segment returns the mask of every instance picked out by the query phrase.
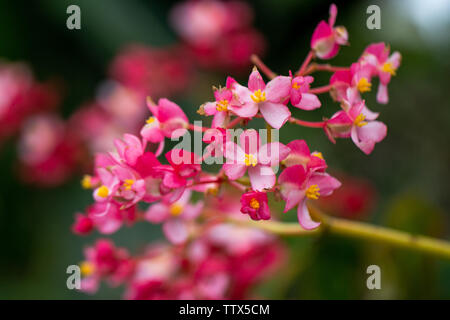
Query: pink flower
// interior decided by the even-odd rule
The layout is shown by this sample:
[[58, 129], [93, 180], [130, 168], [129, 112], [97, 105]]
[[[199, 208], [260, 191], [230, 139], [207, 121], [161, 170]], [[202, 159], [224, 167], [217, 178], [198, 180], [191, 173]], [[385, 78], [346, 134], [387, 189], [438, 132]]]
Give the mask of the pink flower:
[[175, 202], [171, 204], [167, 204], [162, 202], [151, 205], [145, 214], [146, 220], [152, 223], [159, 223], [163, 222], [163, 231], [167, 238], [169, 240], [174, 244], [180, 244], [185, 242], [189, 235], [188, 222], [196, 218], [201, 212], [203, 208], [203, 204], [201, 201], [194, 204], [189, 203], [191, 196], [191, 191], [186, 190], [180, 198]]
[[377, 102], [385, 104], [388, 102], [388, 93], [387, 88], [392, 76], [396, 75], [396, 71], [401, 63], [401, 55], [398, 51], [389, 56], [390, 48], [381, 42], [369, 45], [364, 51], [363, 55], [359, 59], [360, 63], [371, 67], [373, 77], [374, 76], [378, 76], [380, 80], [377, 95]]
[[348, 40], [348, 36], [347, 31], [344, 26], [340, 26], [334, 27], [335, 22], [337, 14], [337, 7], [333, 3], [330, 7], [330, 15], [328, 23], [322, 20], [318, 25], [314, 31], [311, 41], [311, 48], [313, 49], [316, 56], [322, 59], [330, 59], [337, 55], [340, 45], [346, 45]]
[[94, 226], [92, 221], [89, 217], [84, 215], [80, 213], [78, 213], [75, 218], [75, 222], [72, 227], [72, 231], [76, 234], [81, 235], [85, 235], [91, 232], [92, 231]]
[[239, 105], [230, 105], [229, 109], [237, 115], [246, 118], [253, 118], [259, 111], [263, 117], [272, 127], [277, 129], [281, 128], [291, 115], [290, 111], [284, 102], [289, 98], [291, 87], [291, 77], [282, 76], [278, 76], [272, 80], [265, 84], [259, 72], [255, 67], [249, 77], [248, 88], [241, 85], [234, 81], [232, 84], [233, 91], [240, 103]]
[[270, 219], [270, 213], [268, 205], [267, 193], [261, 192], [249, 191], [251, 192], [244, 193], [241, 197], [241, 206], [242, 204], [241, 211], [242, 213], [247, 214], [254, 220], [266, 220]]
[[149, 108], [153, 115], [146, 121], [146, 125], [142, 128], [141, 133], [144, 139], [152, 143], [158, 143], [163, 142], [165, 137], [170, 138], [178, 138], [185, 134], [188, 122], [188, 118], [180, 107], [167, 99], [164, 98], [159, 100], [157, 106], [149, 98], [147, 102]]
[[346, 109], [334, 114], [331, 119], [327, 120], [327, 126], [325, 127], [325, 131], [332, 142], [335, 142], [334, 137], [343, 138], [351, 137], [353, 141], [365, 154], [369, 154], [373, 151], [375, 144], [383, 140], [387, 133], [387, 128], [385, 124], [378, 121], [374, 121], [379, 115], [370, 111], [365, 105], [365, 101], [356, 101], [352, 92], [352, 89], [347, 89], [347, 100], [343, 100], [342, 106]]
[[88, 292], [96, 292], [100, 279], [105, 279], [116, 286], [127, 280], [134, 270], [134, 264], [130, 259], [127, 251], [122, 248], [116, 248], [111, 241], [105, 239], [101, 239], [96, 242], [95, 246], [86, 248], [85, 253], [86, 260], [80, 264], [81, 273], [83, 277], [81, 284], [81, 290]]
[[293, 106], [303, 110], [313, 110], [318, 108], [321, 106], [321, 102], [315, 94], [309, 93], [310, 85], [314, 80], [314, 77], [308, 76], [303, 77], [299, 76], [293, 79], [292, 81], [290, 93], [290, 101]]
[[201, 161], [199, 157], [194, 153], [187, 151], [183, 149], [175, 149], [166, 153], [166, 158], [170, 165], [168, 166], [161, 166], [157, 169], [163, 172], [162, 188], [163, 187], [170, 189], [184, 188], [187, 184], [189, 178], [193, 178], [198, 175], [201, 171]]
[[145, 148], [145, 144], [137, 137], [133, 135], [129, 134], [124, 134], [123, 140], [117, 139], [114, 140], [114, 144], [116, 148], [117, 156], [111, 153], [112, 158], [120, 164], [124, 164], [130, 166], [134, 166], [139, 158], [143, 155]]
[[212, 123], [212, 128], [221, 128], [223, 127], [228, 114], [228, 108], [232, 102], [233, 98], [233, 95], [231, 90], [227, 88], [223, 88], [217, 89], [215, 87], [214, 94], [216, 101], [214, 102], [208, 102], [201, 106], [201, 110], [207, 115], [211, 116], [212, 114], [214, 117]]
[[294, 140], [287, 144], [287, 147], [291, 150], [288, 156], [283, 160], [283, 164], [288, 167], [299, 164], [303, 165], [306, 171], [324, 171], [327, 167], [326, 163], [321, 152], [315, 151], [311, 153], [308, 146], [304, 140]]
[[302, 165], [295, 165], [285, 169], [279, 176], [279, 182], [281, 186], [281, 194], [286, 203], [284, 211], [286, 212], [297, 206], [297, 210], [298, 220], [300, 224], [304, 229], [308, 230], [317, 228], [320, 224], [320, 222], [316, 222], [311, 219], [306, 203], [306, 199], [317, 199], [321, 196], [326, 196], [331, 194], [334, 190], [340, 186], [340, 182], [326, 173], [322, 172], [306, 171]]
[[230, 180], [235, 180], [241, 177], [248, 171], [251, 184], [253, 190], [260, 191], [271, 188], [275, 185], [276, 177], [272, 167], [276, 165], [282, 160], [286, 158], [289, 152], [289, 148], [280, 143], [276, 142], [269, 143], [261, 146], [260, 138], [255, 130], [248, 130], [240, 135], [240, 147], [233, 142], [227, 142], [225, 146], [227, 162], [223, 166], [223, 170]]
[[350, 68], [350, 70], [338, 71], [333, 74], [330, 79], [330, 83], [333, 87], [333, 90], [330, 92], [334, 100], [341, 101], [347, 97], [347, 88], [355, 88], [354, 92], [357, 93], [356, 97], [359, 101], [360, 99], [359, 91], [362, 93], [371, 91], [372, 84], [371, 83], [372, 73], [372, 69], [370, 66], [359, 63], [353, 63]]

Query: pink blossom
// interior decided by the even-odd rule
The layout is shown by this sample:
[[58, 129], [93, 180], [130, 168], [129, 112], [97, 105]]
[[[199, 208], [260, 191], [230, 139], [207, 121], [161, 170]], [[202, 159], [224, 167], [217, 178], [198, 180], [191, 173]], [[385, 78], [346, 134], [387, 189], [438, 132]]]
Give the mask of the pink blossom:
[[351, 137], [353, 141], [365, 154], [369, 154], [373, 151], [375, 144], [383, 140], [387, 133], [387, 128], [385, 124], [378, 121], [374, 121], [378, 116], [378, 114], [370, 111], [365, 105], [364, 100], [358, 101], [354, 99], [354, 93], [352, 93], [352, 89], [347, 89], [347, 99], [343, 101], [342, 107], [345, 109], [336, 113], [327, 121], [327, 125], [325, 131], [332, 142], [335, 142], [334, 138], [346, 138]]
[[364, 51], [359, 60], [361, 64], [366, 65], [371, 67], [373, 77], [374, 76], [378, 76], [380, 80], [377, 95], [377, 101], [384, 104], [388, 103], [388, 93], [387, 88], [392, 76], [396, 75], [396, 71], [401, 63], [401, 56], [399, 52], [395, 52], [389, 56], [390, 48], [382, 42], [369, 45]]
[[85, 256], [86, 260], [81, 263], [80, 267], [83, 278], [81, 284], [81, 289], [87, 292], [96, 292], [100, 279], [106, 279], [112, 284], [116, 286], [124, 282], [132, 273], [134, 269], [134, 263], [130, 260], [128, 252], [122, 248], [116, 248], [111, 241], [105, 239], [101, 239], [96, 242], [95, 246], [86, 248], [85, 251]]
[[247, 214], [254, 220], [266, 220], [270, 219], [270, 213], [268, 205], [267, 193], [261, 192], [249, 191], [251, 192], [244, 193], [241, 197], [241, 212]]
[[330, 83], [333, 87], [331, 94], [334, 100], [339, 101], [346, 99], [347, 95], [347, 88], [355, 88], [354, 92], [357, 93], [356, 98], [358, 100], [360, 100], [359, 92], [363, 93], [371, 91], [372, 83], [371, 84], [372, 73], [372, 69], [370, 66], [359, 63], [353, 63], [349, 70], [338, 71], [334, 73], [330, 79]]
[[143, 155], [145, 148], [145, 144], [137, 137], [133, 135], [129, 134], [124, 134], [123, 140], [117, 139], [114, 140], [114, 144], [116, 149], [117, 155], [112, 153], [111, 154], [112, 158], [116, 160], [120, 164], [124, 164], [130, 166], [134, 166], [139, 158]]
[[180, 244], [186, 241], [189, 235], [188, 221], [195, 219], [201, 212], [203, 208], [203, 204], [201, 201], [194, 204], [189, 203], [191, 196], [191, 192], [187, 189], [180, 198], [175, 202], [171, 204], [168, 204], [161, 202], [151, 205], [145, 214], [145, 219], [150, 222], [155, 223], [163, 223], [163, 230], [168, 240], [175, 244]]
[[227, 162], [223, 166], [223, 170], [230, 180], [235, 180], [241, 177], [248, 171], [251, 184], [253, 190], [260, 191], [271, 188], [275, 185], [276, 177], [272, 167], [276, 165], [282, 160], [286, 158], [289, 152], [289, 148], [280, 143], [276, 142], [269, 143], [261, 146], [260, 139], [255, 130], [248, 130], [240, 135], [240, 147], [233, 142], [227, 142], [225, 146]]
[[228, 108], [232, 102], [234, 98], [233, 99], [233, 94], [231, 90], [227, 88], [219, 88], [221, 89], [214, 88], [214, 94], [216, 101], [214, 102], [208, 102], [201, 106], [201, 110], [208, 116], [214, 116], [212, 123], [212, 128], [223, 128], [228, 114]]
[[311, 48], [313, 49], [316, 56], [322, 59], [330, 59], [337, 55], [340, 45], [346, 45], [348, 40], [348, 35], [347, 31], [344, 26], [340, 26], [334, 27], [335, 22], [337, 14], [337, 7], [333, 3], [330, 7], [330, 15], [328, 23], [322, 20], [318, 25], [314, 31], [311, 41]]
[[164, 98], [159, 100], [157, 106], [150, 100], [148, 100], [148, 106], [153, 115], [153, 116], [148, 119], [141, 131], [143, 138], [150, 142], [155, 143], [163, 142], [165, 137], [170, 138], [177, 138], [182, 136], [186, 131], [187, 124], [189, 123], [188, 119], [182, 109], [176, 104]]
[[278, 76], [272, 80], [265, 84], [259, 72], [255, 67], [249, 77], [248, 84], [248, 88], [241, 85], [236, 82], [232, 82], [232, 87], [233, 91], [240, 103], [239, 105], [230, 105], [229, 109], [237, 115], [246, 118], [253, 118], [259, 111], [263, 117], [272, 127], [277, 129], [281, 128], [291, 115], [290, 111], [284, 102], [289, 98], [291, 87], [291, 78], [284, 76]]
[[314, 82], [314, 78], [310, 76], [296, 76], [292, 81], [290, 93], [290, 101], [293, 106], [303, 110], [313, 110], [318, 108], [321, 106], [321, 102], [315, 94], [309, 93], [310, 87], [310, 83]]
[[306, 171], [302, 165], [295, 165], [285, 169], [280, 175], [279, 180], [281, 187], [281, 194], [286, 203], [284, 212], [286, 212], [297, 206], [298, 221], [303, 228], [308, 230], [317, 228], [320, 224], [320, 222], [316, 222], [311, 219], [306, 203], [306, 199], [317, 199], [321, 196], [326, 196], [331, 194], [334, 190], [340, 186], [340, 182], [326, 173], [314, 171]]
[[299, 164], [303, 165], [306, 171], [324, 171], [327, 167], [326, 163], [321, 152], [315, 151], [311, 153], [308, 146], [304, 140], [294, 140], [287, 144], [287, 147], [291, 150], [288, 156], [283, 160], [283, 164], [288, 167]]

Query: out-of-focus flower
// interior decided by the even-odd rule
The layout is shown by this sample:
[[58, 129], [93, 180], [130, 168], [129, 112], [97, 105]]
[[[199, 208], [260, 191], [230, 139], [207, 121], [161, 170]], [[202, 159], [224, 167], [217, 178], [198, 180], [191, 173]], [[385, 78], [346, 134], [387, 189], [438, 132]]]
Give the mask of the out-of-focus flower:
[[33, 114], [54, 109], [58, 104], [60, 99], [59, 95], [52, 84], [43, 84], [36, 82], [30, 70], [25, 65], [18, 63], [6, 63], [0, 62], [0, 141], [11, 135], [16, 133], [27, 118]]
[[28, 119], [25, 123], [22, 130], [19, 143], [19, 157], [21, 164], [20, 168], [21, 176], [25, 181], [43, 186], [53, 186], [59, 184], [64, 181], [77, 169], [77, 165], [80, 155], [80, 144], [75, 134], [69, 131], [63, 120], [56, 116], [51, 114], [42, 114]]
[[193, 55], [200, 64], [209, 67], [233, 68], [238, 69], [249, 65], [251, 54], [261, 54], [265, 45], [263, 36], [251, 27], [253, 15], [251, 8], [245, 3], [240, 1], [230, 1], [202, 0], [200, 1], [186, 1], [175, 6], [172, 11], [170, 19], [174, 28], [185, 42]]
[[190, 203], [191, 195], [191, 191], [186, 190], [180, 198], [173, 203], [169, 204], [162, 202], [151, 205], [144, 216], [146, 220], [153, 223], [163, 223], [163, 230], [168, 240], [175, 244], [180, 244], [186, 241], [189, 235], [188, 222], [196, 218], [201, 212], [203, 208], [203, 203], [198, 201], [195, 205]]
[[322, 59], [330, 59], [337, 55], [340, 45], [346, 45], [348, 40], [348, 34], [346, 29], [342, 26], [338, 26], [334, 27], [335, 22], [337, 14], [337, 7], [333, 3], [330, 7], [330, 15], [328, 23], [322, 20], [318, 25], [314, 31], [311, 41], [311, 48], [313, 49], [316, 56]]
[[186, 53], [182, 47], [156, 48], [152, 48], [139, 45], [131, 45], [122, 50], [112, 63], [110, 69], [111, 77], [129, 89], [139, 93], [142, 98], [148, 95], [155, 97], [171, 96], [178, 93], [186, 89], [192, 76], [192, 68], [190, 64], [186, 59]]
[[164, 141], [165, 137], [170, 138], [177, 138], [182, 136], [186, 131], [187, 124], [189, 123], [187, 117], [183, 111], [178, 105], [167, 99], [160, 99], [156, 105], [152, 100], [148, 100], [148, 107], [152, 113], [154, 115], [148, 119], [141, 131], [141, 135], [148, 141], [154, 143], [160, 143]]
[[86, 248], [85, 251], [85, 256], [86, 260], [81, 263], [80, 267], [83, 278], [81, 282], [81, 290], [86, 292], [93, 293], [97, 291], [100, 279], [105, 279], [112, 285], [116, 286], [122, 283], [132, 274], [134, 267], [133, 261], [130, 260], [128, 252], [122, 248], [116, 248], [111, 241], [105, 239], [101, 239], [96, 242], [95, 246]]
[[341, 174], [337, 176], [342, 183], [342, 186], [333, 192], [333, 194], [327, 197], [320, 198], [318, 202], [320, 208], [329, 213], [338, 216], [353, 219], [360, 219], [366, 217], [372, 210], [375, 204], [377, 195], [374, 186], [366, 179], [353, 177]]

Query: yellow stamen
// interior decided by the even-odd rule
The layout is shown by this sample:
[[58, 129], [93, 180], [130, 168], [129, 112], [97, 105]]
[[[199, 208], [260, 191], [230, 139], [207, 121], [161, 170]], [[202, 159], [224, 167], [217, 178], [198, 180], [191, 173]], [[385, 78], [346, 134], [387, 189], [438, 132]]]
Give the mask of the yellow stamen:
[[147, 124], [152, 124], [155, 120], [155, 118], [153, 117], [149, 117], [146, 121]]
[[245, 157], [245, 165], [248, 166], [253, 166], [253, 167], [257, 165], [257, 160], [256, 156], [250, 154], [246, 154]]
[[319, 158], [323, 160], [324, 160], [323, 154], [320, 152], [313, 152], [311, 155]]
[[183, 211], [183, 209], [184, 209], [182, 205], [178, 203], [175, 203], [171, 205], [169, 209], [171, 215], [175, 216], [179, 216]]
[[260, 208], [260, 204], [257, 199], [253, 198], [252, 198], [250, 202], [250, 207], [254, 209], [258, 209]]
[[216, 106], [216, 110], [220, 112], [223, 111], [227, 111], [228, 107], [228, 100], [224, 100], [226, 99], [218, 101], [217, 100]]
[[83, 179], [81, 181], [82, 188], [86, 189], [90, 189], [94, 186], [92, 186], [91, 176], [89, 175], [84, 175]]
[[133, 185], [135, 181], [131, 179], [126, 179], [123, 184], [123, 185], [125, 188], [125, 190], [131, 190], [132, 186]]
[[354, 121], [355, 125], [359, 126], [357, 127], [362, 127], [368, 124], [367, 123], [365, 120], [364, 122], [365, 118], [365, 117], [362, 113], [358, 115]]
[[294, 81], [292, 84], [292, 88], [296, 90], [300, 89], [301, 85], [297, 82]]
[[206, 191], [207, 196], [208, 195], [217, 196], [219, 191], [220, 190], [216, 187], [210, 187], [212, 188], [208, 188]]
[[320, 188], [316, 184], [312, 184], [314, 185], [309, 186], [305, 193], [305, 194], [307, 198], [316, 200], [318, 199], [320, 195], [319, 190], [320, 192]]
[[102, 186], [98, 188], [97, 193], [97, 194], [99, 197], [106, 198], [109, 194], [109, 189], [104, 185], [102, 185]]
[[95, 270], [95, 267], [91, 262], [87, 261], [83, 261], [80, 266], [80, 271], [83, 276], [87, 277], [93, 274]]
[[361, 93], [366, 92], [372, 91], [371, 90], [371, 88], [372, 84], [364, 77], [360, 79], [357, 84], [357, 88]]
[[266, 100], [266, 96], [265, 92], [263, 92], [259, 89], [255, 91], [254, 92], [251, 96], [251, 98], [255, 103], [264, 102]]
[[396, 75], [396, 68], [391, 64], [393, 63], [388, 62], [386, 63], [384, 63], [384, 64], [381, 69], [382, 69], [383, 72], [387, 72], [394, 76]]

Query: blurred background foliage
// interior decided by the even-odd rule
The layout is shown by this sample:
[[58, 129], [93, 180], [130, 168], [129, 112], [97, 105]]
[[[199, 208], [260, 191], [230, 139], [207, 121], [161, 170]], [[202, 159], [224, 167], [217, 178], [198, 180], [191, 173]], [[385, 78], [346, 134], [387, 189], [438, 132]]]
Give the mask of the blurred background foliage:
[[[378, 192], [377, 204], [364, 219], [403, 230], [449, 239], [450, 187], [450, 148], [449, 59], [450, 4], [447, 0], [413, 1], [337, 1], [339, 12], [336, 24], [346, 26], [349, 32], [351, 46], [342, 48], [340, 54], [332, 62], [336, 65], [347, 65], [356, 60], [368, 43], [384, 41], [403, 54], [403, 61], [398, 73], [389, 86], [390, 101], [387, 106], [376, 105], [373, 91], [367, 98], [367, 104], [373, 111], [381, 111], [381, 119], [389, 127], [387, 139], [377, 145], [372, 155], [366, 156], [348, 140], [338, 140], [336, 147], [318, 130], [287, 125], [279, 134], [283, 143], [298, 137], [306, 139], [312, 150], [322, 150], [332, 171], [368, 179]], [[168, 12], [176, 1], [116, 0], [41, 0], [37, 1], [0, 1], [0, 57], [9, 61], [25, 61], [31, 66], [38, 79], [56, 79], [64, 90], [61, 111], [66, 118], [86, 100], [94, 96], [98, 83], [105, 78], [108, 65], [123, 45], [136, 42], [153, 46], [166, 46], [178, 40], [168, 22]], [[80, 189], [79, 176], [60, 187], [44, 189], [23, 185], [16, 177], [15, 143], [10, 139], [0, 151], [0, 299], [24, 298], [53, 299], [119, 298], [122, 290], [102, 287], [99, 293], [91, 296], [66, 289], [66, 267], [82, 260], [82, 248], [99, 236], [77, 237], [70, 232], [74, 212], [81, 210], [91, 202], [91, 193]], [[315, 239], [284, 239], [291, 250], [291, 258], [280, 275], [272, 278], [255, 292], [257, 296], [277, 299], [450, 298], [450, 262], [385, 246], [325, 235]], [[255, 12], [255, 27], [265, 35], [268, 46], [264, 61], [277, 72], [286, 74], [289, 70], [298, 68], [307, 53], [311, 34], [318, 21], [328, 17], [329, 1], [260, 0], [250, 2]], [[184, 107], [191, 120], [200, 118], [195, 112], [200, 104], [211, 99], [211, 85], [224, 84], [225, 74], [206, 72], [198, 76], [188, 92], [173, 99]], [[124, 228], [112, 237], [119, 246], [127, 246], [134, 253], [151, 241], [162, 236], [159, 227], [141, 223], [130, 229]], [[293, 114], [308, 120], [319, 120], [323, 116], [330, 116], [339, 107], [324, 95], [321, 109], [309, 113], [299, 111]], [[380, 265], [382, 272], [382, 290], [369, 291], [366, 287], [366, 267], [372, 264]], [[66, 7], [71, 4], [79, 4], [82, 14], [82, 29], [71, 31], [66, 28]], [[367, 30], [366, 25], [366, 7], [375, 3], [381, 7], [382, 30]], [[326, 84], [330, 74], [317, 74], [315, 85]], [[286, 218], [295, 221], [295, 214]]]

